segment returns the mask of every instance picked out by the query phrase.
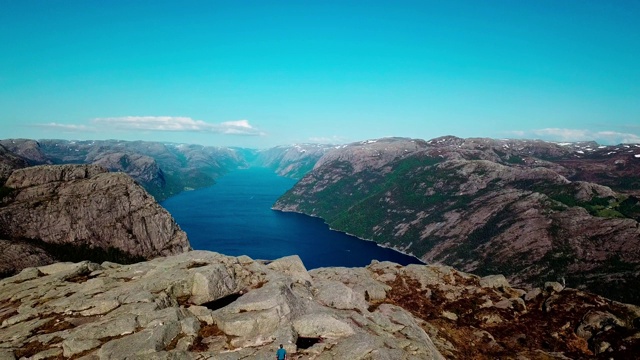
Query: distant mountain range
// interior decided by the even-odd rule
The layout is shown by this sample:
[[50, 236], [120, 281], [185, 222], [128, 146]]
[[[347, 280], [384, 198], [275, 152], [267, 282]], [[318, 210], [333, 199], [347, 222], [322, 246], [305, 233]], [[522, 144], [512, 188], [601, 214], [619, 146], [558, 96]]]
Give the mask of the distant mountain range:
[[307, 144], [277, 147], [265, 150], [194, 145], [139, 141], [121, 141], [117, 140], [87, 141], [7, 139], [0, 141], [0, 179], [6, 179], [10, 173], [10, 169], [43, 164], [97, 164], [109, 170], [127, 173], [159, 201], [163, 200], [182, 191], [214, 185], [216, 179], [232, 170], [252, 166], [260, 166], [272, 168], [280, 175], [299, 179], [310, 170], [316, 162], [331, 146], [325, 145]]
[[438, 262], [481, 275], [503, 273], [520, 286], [536, 286], [545, 281], [565, 281], [570, 286], [587, 289], [615, 299], [640, 304], [640, 145], [599, 146], [595, 143], [558, 143], [524, 140], [463, 139], [454, 137], [443, 137], [427, 141], [415, 139], [391, 138], [372, 140], [341, 146], [326, 153], [317, 163], [314, 168], [275, 204], [274, 209], [299, 212], [323, 218], [332, 228], [413, 254], [429, 263]]

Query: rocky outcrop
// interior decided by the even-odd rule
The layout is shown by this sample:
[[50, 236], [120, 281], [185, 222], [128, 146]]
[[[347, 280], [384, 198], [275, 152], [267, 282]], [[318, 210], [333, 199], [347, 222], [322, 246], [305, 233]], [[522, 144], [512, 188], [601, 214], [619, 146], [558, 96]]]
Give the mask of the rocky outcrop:
[[0, 356], [4, 359], [33, 358], [134, 359], [272, 359], [279, 344], [283, 344], [292, 359], [554, 359], [631, 358], [640, 351], [639, 308], [611, 301], [589, 293], [552, 285], [527, 292], [511, 287], [503, 276], [482, 278], [438, 265], [410, 265], [405, 267], [389, 262], [374, 262], [365, 268], [323, 268], [307, 272], [297, 255], [269, 262], [202, 251], [191, 252], [130, 265], [110, 263], [61, 263], [24, 269], [20, 274], [0, 281]]
[[[127, 255], [133, 258], [152, 258], [157, 256], [181, 253], [190, 249], [186, 235], [175, 222], [169, 213], [156, 203], [154, 199], [128, 176], [122, 173], [111, 173], [96, 165], [44, 165], [14, 170], [4, 186], [10, 190], [0, 206], [0, 239], [11, 240], [15, 251], [31, 251], [35, 245], [53, 258], [60, 258], [79, 251], [78, 257], [92, 258], [92, 252], [101, 251]], [[15, 263], [16, 269], [23, 267], [23, 263]], [[10, 261], [5, 256], [2, 261]]]
[[94, 141], [84, 141], [9, 139], [0, 141], [9, 151], [28, 160], [30, 165], [47, 164], [97, 164], [111, 171], [125, 172], [137, 181], [159, 201], [186, 190], [213, 185], [216, 179], [231, 170], [248, 166], [243, 155], [236, 150], [229, 148], [182, 144], [167, 144], [155, 142], [110, 140]]
[[[333, 228], [413, 254], [428, 263], [440, 262], [481, 275], [502, 273], [519, 286], [529, 287], [564, 278], [569, 285], [588, 289], [619, 300], [640, 303], [640, 292], [628, 289], [640, 288], [640, 201], [634, 194], [640, 187], [640, 146], [599, 147], [595, 144], [557, 144], [540, 141], [514, 140], [467, 139], [445, 137], [428, 141], [391, 138], [354, 143], [331, 151], [318, 161], [317, 166], [274, 204], [275, 209], [300, 212], [322, 218]], [[605, 177], [609, 180], [605, 185], [586, 181]]]
[[264, 150], [258, 151], [256, 157], [252, 162], [253, 165], [265, 167], [273, 169], [278, 175], [296, 179], [300, 179], [314, 167], [319, 159], [333, 148], [332, 146], [319, 144], [297, 144], [289, 146], [279, 146]]

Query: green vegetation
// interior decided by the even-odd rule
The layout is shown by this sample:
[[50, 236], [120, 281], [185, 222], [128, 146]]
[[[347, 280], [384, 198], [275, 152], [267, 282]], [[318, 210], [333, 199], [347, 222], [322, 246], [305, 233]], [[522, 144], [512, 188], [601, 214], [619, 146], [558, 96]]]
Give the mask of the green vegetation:
[[513, 184], [518, 188], [545, 194], [557, 204], [549, 204], [550, 209], [558, 211], [565, 210], [565, 207], [581, 207], [587, 210], [593, 216], [608, 218], [627, 218], [640, 219], [640, 205], [638, 199], [632, 196], [619, 198], [609, 197], [601, 197], [595, 196], [588, 201], [581, 201], [577, 199], [575, 194], [576, 190], [571, 184], [566, 185], [560, 184], [556, 184], [543, 181], [520, 181]]
[[506, 161], [511, 164], [523, 164], [525, 163], [523, 159], [521, 157], [517, 156], [511, 156], [507, 158]]

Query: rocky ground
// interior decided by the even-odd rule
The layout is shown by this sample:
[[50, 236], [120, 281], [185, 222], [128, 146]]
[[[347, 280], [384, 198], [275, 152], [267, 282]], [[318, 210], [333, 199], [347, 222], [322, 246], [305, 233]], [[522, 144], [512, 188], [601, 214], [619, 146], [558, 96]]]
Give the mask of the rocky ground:
[[566, 288], [555, 282], [528, 292], [510, 287], [503, 276], [480, 277], [459, 272], [445, 266], [410, 265], [406, 267], [387, 262], [375, 262], [365, 268], [322, 268], [307, 272], [296, 255], [269, 262], [253, 260], [245, 256], [231, 257], [204, 251], [194, 251], [131, 265], [109, 263], [58, 263], [41, 267], [24, 269], [20, 274], [0, 281], [0, 359], [272, 359], [278, 344], [283, 343], [292, 359], [607, 359], [629, 359], [640, 352], [640, 308], [611, 301], [589, 293]]

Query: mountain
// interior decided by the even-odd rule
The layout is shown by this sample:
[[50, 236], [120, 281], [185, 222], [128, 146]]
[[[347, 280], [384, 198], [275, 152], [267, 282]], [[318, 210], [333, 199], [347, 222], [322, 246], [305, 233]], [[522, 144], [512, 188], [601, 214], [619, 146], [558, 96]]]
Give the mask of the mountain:
[[0, 359], [34, 358], [142, 359], [272, 359], [279, 344], [283, 344], [290, 357], [296, 359], [590, 359], [633, 359], [640, 351], [640, 308], [553, 283], [527, 291], [511, 287], [503, 276], [478, 277], [440, 265], [410, 265], [405, 267], [389, 262], [375, 262], [364, 268], [324, 268], [307, 271], [297, 255], [270, 261], [254, 260], [246, 256], [232, 257], [205, 251], [191, 252], [128, 265], [103, 262], [59, 263], [25, 269], [16, 276], [0, 280]]
[[114, 173], [95, 165], [41, 165], [14, 170], [0, 189], [0, 249], [0, 273], [7, 275], [26, 267], [46, 264], [62, 260], [88, 260], [135, 261], [184, 252], [191, 249], [186, 235], [175, 222], [169, 213], [156, 202], [147, 192], [124, 173]]
[[0, 140], [0, 144], [15, 155], [27, 160], [30, 165], [53, 164], [97, 164], [111, 171], [119, 171], [127, 173], [138, 182], [159, 201], [185, 190], [209, 186], [215, 183], [215, 179], [234, 169], [246, 167], [247, 163], [236, 149], [221, 147], [210, 147], [186, 144], [168, 144], [156, 142], [108, 140], [99, 141], [33, 140], [23, 139]]
[[4, 147], [5, 146], [0, 145], [0, 184], [3, 184], [10, 175], [15, 169], [22, 168], [29, 166], [29, 164], [27, 160], [13, 153]]
[[571, 286], [590, 290], [618, 300], [640, 304], [640, 177], [640, 145], [599, 146], [595, 143], [555, 143], [527, 140], [462, 139], [448, 136], [427, 141], [415, 139], [389, 138], [359, 142], [331, 150], [318, 161], [314, 168], [274, 204], [274, 209], [299, 212], [322, 218], [333, 228], [413, 254], [428, 263], [441, 263], [481, 275], [503, 273], [517, 286], [532, 287], [548, 281], [563, 279]]
[[288, 146], [279, 146], [264, 150], [257, 151], [254, 159], [252, 165], [270, 168], [274, 170], [278, 175], [292, 178], [299, 179], [312, 170], [318, 160], [328, 151], [333, 148], [331, 145], [313, 144], [296, 144]]

